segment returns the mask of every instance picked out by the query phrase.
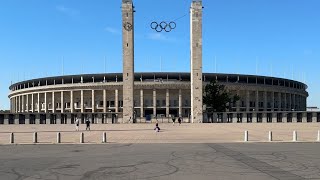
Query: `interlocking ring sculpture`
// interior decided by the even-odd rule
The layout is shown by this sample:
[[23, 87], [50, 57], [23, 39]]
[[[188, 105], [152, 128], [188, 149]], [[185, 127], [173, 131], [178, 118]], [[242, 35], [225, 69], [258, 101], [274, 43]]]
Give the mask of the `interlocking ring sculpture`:
[[163, 20], [160, 24], [156, 22], [153, 22], [150, 24], [151, 28], [158, 32], [162, 32], [164, 30], [165, 32], [169, 32], [174, 29], [176, 28], [176, 23], [172, 21], [169, 23], [168, 23], [164, 21]]
[[127, 31], [131, 31], [133, 27], [131, 23], [127, 22], [123, 24], [124, 29]]

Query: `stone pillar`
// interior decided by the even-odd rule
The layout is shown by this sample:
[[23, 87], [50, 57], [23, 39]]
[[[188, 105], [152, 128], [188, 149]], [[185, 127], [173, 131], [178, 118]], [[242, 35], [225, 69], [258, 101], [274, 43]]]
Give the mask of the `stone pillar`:
[[[240, 101], [242, 100], [238, 100], [236, 103], [236, 112], [240, 112]], [[240, 98], [240, 90], [237, 90], [237, 94]]]
[[64, 113], [65, 108], [64, 105], [64, 93], [65, 92], [61, 91], [61, 113]]
[[80, 100], [81, 113], [84, 113], [84, 90], [81, 90], [81, 102]]
[[153, 89], [153, 114], [155, 117], [157, 113], [156, 112], [157, 106], [156, 101], [157, 97], [156, 99], [157, 96], [156, 89]]
[[281, 94], [283, 93], [279, 92], [278, 93], [278, 111], [281, 111], [282, 109], [282, 99]]
[[104, 89], [103, 92], [103, 112], [106, 113], [107, 112], [107, 108], [106, 97], [106, 89]]
[[259, 91], [256, 91], [256, 98], [255, 107], [255, 111], [259, 111]]
[[38, 97], [37, 102], [38, 100], [37, 104], [38, 102], [37, 108], [38, 106], [38, 113], [41, 112], [40, 105], [40, 93], [38, 93], [38, 95], [37, 99]]
[[199, 122], [203, 122], [203, 92], [202, 69], [202, 7], [202, 1], [193, 1], [191, 5], [190, 12], [190, 25], [191, 31], [190, 29], [191, 35], [190, 34], [191, 41], [191, 78], [191, 122], [194, 123]]
[[247, 90], [246, 93], [246, 111], [248, 112], [250, 109], [250, 91]]
[[21, 112], [21, 96], [18, 96], [18, 100], [19, 104], [18, 112]]
[[44, 95], [44, 107], [45, 105], [44, 110], [46, 114], [47, 112], [47, 92], [45, 92]]
[[182, 115], [182, 91], [183, 90], [179, 89], [179, 117], [183, 116]]
[[296, 109], [296, 96], [297, 95], [293, 94], [293, 107], [294, 111], [298, 111]]
[[140, 117], [143, 118], [144, 112], [144, 97], [143, 96], [144, 92], [142, 88], [140, 91]]
[[26, 106], [25, 95], [21, 95], [21, 113], [24, 113], [26, 109]]
[[74, 92], [72, 91], [70, 91], [70, 109], [71, 113], [74, 113], [74, 97], [73, 99]]
[[274, 111], [274, 102], [275, 104], [274, 99], [274, 93], [272, 90], [271, 95], [271, 111]]
[[30, 113], [29, 112], [29, 94], [26, 94], [26, 112]]
[[169, 89], [166, 89], [166, 117], [169, 117], [170, 111], [170, 94]]
[[124, 122], [128, 122], [131, 116], [131, 118], [133, 117], [134, 105], [134, 100], [133, 102], [134, 96], [134, 7], [132, 1], [133, 0], [123, 0], [122, 3], [122, 34], [123, 56], [123, 120]]
[[289, 97], [289, 111], [292, 111], [293, 107], [292, 109], [292, 94], [290, 92]]
[[[115, 91], [115, 112], [118, 113], [119, 111], [119, 91], [117, 88]], [[128, 117], [128, 119], [126, 119], [128, 122], [129, 118], [131, 117]]]
[[56, 109], [55, 104], [55, 92], [52, 92], [52, 113], [55, 113]]
[[263, 94], [264, 98], [263, 96], [264, 100], [264, 105], [263, 103], [264, 107], [264, 110], [266, 113], [267, 109], [267, 104], [268, 106], [267, 97], [267, 91], [264, 91]]
[[15, 107], [14, 110], [15, 108], [15, 113], [19, 112], [18, 111], [18, 101], [17, 97], [18, 96], [14, 97], [15, 101]]
[[95, 90], [92, 90], [92, 111], [94, 114], [95, 110]]
[[31, 94], [31, 112], [34, 113], [34, 94]]
[[284, 111], [288, 111], [287, 106], [287, 93], [284, 93]]

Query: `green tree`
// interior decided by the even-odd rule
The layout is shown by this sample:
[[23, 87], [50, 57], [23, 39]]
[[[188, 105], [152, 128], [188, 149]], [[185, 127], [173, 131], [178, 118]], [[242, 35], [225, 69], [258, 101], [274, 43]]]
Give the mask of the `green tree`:
[[215, 81], [210, 81], [210, 83], [205, 86], [205, 94], [203, 97], [203, 102], [207, 107], [207, 111], [210, 112], [224, 112], [228, 109], [230, 108], [230, 104], [233, 103], [237, 102], [241, 98], [237, 95], [233, 95], [227, 91], [224, 85], [219, 84]]

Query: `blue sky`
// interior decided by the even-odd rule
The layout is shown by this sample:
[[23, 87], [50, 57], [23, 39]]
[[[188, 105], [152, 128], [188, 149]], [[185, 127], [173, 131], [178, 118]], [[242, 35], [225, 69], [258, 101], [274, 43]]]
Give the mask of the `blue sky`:
[[[49, 0], [0, 0], [0, 57], [2, 65], [0, 87], [0, 108], [9, 108], [8, 96], [10, 84], [21, 80], [62, 74], [62, 56], [64, 60], [64, 74], [94, 73], [113, 72], [121, 72], [122, 68], [121, 21], [121, 0]], [[203, 0], [203, 68], [204, 72], [211, 72], [232, 73], [255, 74], [282, 77], [306, 82], [309, 87], [308, 106], [320, 106], [320, 85], [319, 81], [320, 53], [320, 21], [319, 0], [218, 0]], [[135, 70], [140, 72], [171, 71], [190, 72], [190, 53], [189, 8], [192, 0], [135, 0]], [[150, 28], [150, 22], [155, 21], [171, 21], [183, 16], [184, 17], [176, 21], [177, 25], [176, 29], [169, 33], [157, 33]], [[104, 66], [104, 57], [106, 57], [107, 67]]]

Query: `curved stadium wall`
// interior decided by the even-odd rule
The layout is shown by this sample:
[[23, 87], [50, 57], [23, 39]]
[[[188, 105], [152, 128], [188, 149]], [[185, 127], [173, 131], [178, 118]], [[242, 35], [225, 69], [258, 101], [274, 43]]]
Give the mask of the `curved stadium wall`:
[[[110, 73], [108, 74], [94, 74], [72, 75], [34, 79], [16, 83], [10, 86], [10, 92], [9, 96], [11, 113], [104, 113], [113, 112], [121, 114], [123, 101], [122, 96], [122, 73]], [[231, 105], [230, 112], [244, 112], [255, 111], [259, 112], [288, 111], [306, 111], [306, 100], [308, 96], [307, 85], [297, 81], [287, 79], [272, 77], [235, 74], [227, 74], [203, 73], [203, 84], [204, 86], [212, 80], [216, 80], [217, 82], [226, 86], [227, 90], [233, 94], [239, 94], [240, 100], [236, 103]], [[149, 115], [167, 117], [174, 115], [175, 116], [189, 117], [191, 109], [190, 90], [190, 73], [162, 73], [135, 73], [134, 92], [134, 99], [135, 115], [142, 118]]]

